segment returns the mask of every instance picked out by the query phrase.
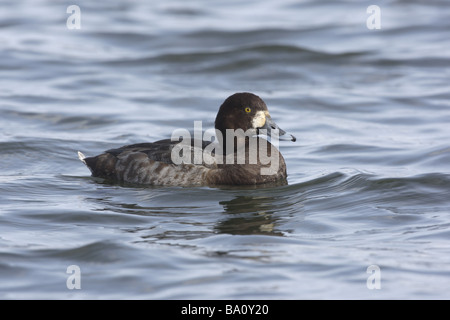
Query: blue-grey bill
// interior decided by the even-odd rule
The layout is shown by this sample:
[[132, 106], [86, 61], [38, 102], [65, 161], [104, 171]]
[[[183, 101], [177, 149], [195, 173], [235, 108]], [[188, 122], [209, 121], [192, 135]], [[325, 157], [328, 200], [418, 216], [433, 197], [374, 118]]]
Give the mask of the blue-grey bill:
[[279, 140], [296, 142], [296, 137], [290, 134], [287, 134], [286, 131], [285, 131], [278, 127], [278, 125], [269, 117], [267, 117], [266, 120], [265, 125], [260, 129], [266, 129], [267, 131], [267, 135], [270, 137], [272, 134], [272, 130], [278, 129], [278, 132]]

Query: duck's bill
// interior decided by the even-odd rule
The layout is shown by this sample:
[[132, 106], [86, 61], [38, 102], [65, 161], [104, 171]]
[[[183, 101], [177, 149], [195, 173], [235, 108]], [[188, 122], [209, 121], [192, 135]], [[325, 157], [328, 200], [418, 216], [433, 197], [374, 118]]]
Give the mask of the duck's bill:
[[266, 117], [266, 120], [264, 126], [258, 129], [258, 133], [266, 134], [266, 135], [270, 137], [274, 137], [277, 136], [279, 140], [296, 142], [296, 137], [292, 135], [285, 132], [285, 131], [278, 127], [278, 126], [270, 117]]

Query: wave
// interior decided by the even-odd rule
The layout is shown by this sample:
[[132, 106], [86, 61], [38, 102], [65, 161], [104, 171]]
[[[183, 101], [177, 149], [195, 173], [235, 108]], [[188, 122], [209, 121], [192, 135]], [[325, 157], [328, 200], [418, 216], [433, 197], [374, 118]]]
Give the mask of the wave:
[[342, 211], [365, 212], [361, 207], [369, 207], [375, 212], [380, 206], [397, 207], [400, 213], [404, 207], [410, 212], [421, 214], [428, 210], [435, 210], [439, 208], [447, 211], [450, 207], [450, 200], [448, 196], [450, 192], [450, 174], [438, 173], [428, 173], [407, 177], [383, 177], [372, 174], [363, 173], [349, 174], [335, 172], [310, 180], [291, 185], [285, 190], [289, 195], [287, 201], [293, 204], [298, 203], [312, 207], [315, 211], [332, 210]]

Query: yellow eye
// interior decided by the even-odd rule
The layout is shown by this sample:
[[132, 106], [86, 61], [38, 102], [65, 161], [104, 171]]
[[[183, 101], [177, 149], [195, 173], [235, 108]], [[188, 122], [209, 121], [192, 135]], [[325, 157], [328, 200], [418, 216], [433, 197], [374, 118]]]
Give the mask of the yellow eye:
[[251, 108], [247, 107], [246, 106], [245, 111], [246, 113], [250, 113], [251, 112]]

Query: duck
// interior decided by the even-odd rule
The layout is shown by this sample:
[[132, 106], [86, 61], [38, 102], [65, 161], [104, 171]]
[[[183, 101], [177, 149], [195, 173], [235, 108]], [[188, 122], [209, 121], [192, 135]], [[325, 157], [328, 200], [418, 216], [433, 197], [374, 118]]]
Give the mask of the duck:
[[215, 130], [214, 141], [199, 139], [195, 135], [192, 139], [189, 134], [179, 136], [172, 134], [172, 138], [149, 143], [140, 143], [128, 145], [108, 150], [96, 156], [86, 157], [82, 152], [78, 151], [78, 157], [89, 169], [93, 177], [101, 178], [112, 183], [125, 183], [143, 185], [172, 186], [257, 185], [272, 183], [278, 183], [287, 184], [287, 172], [285, 160], [278, 148], [278, 140], [287, 140], [295, 142], [296, 138], [278, 127], [271, 117], [266, 104], [259, 96], [249, 92], [238, 92], [226, 98], [220, 107], [215, 119]]

